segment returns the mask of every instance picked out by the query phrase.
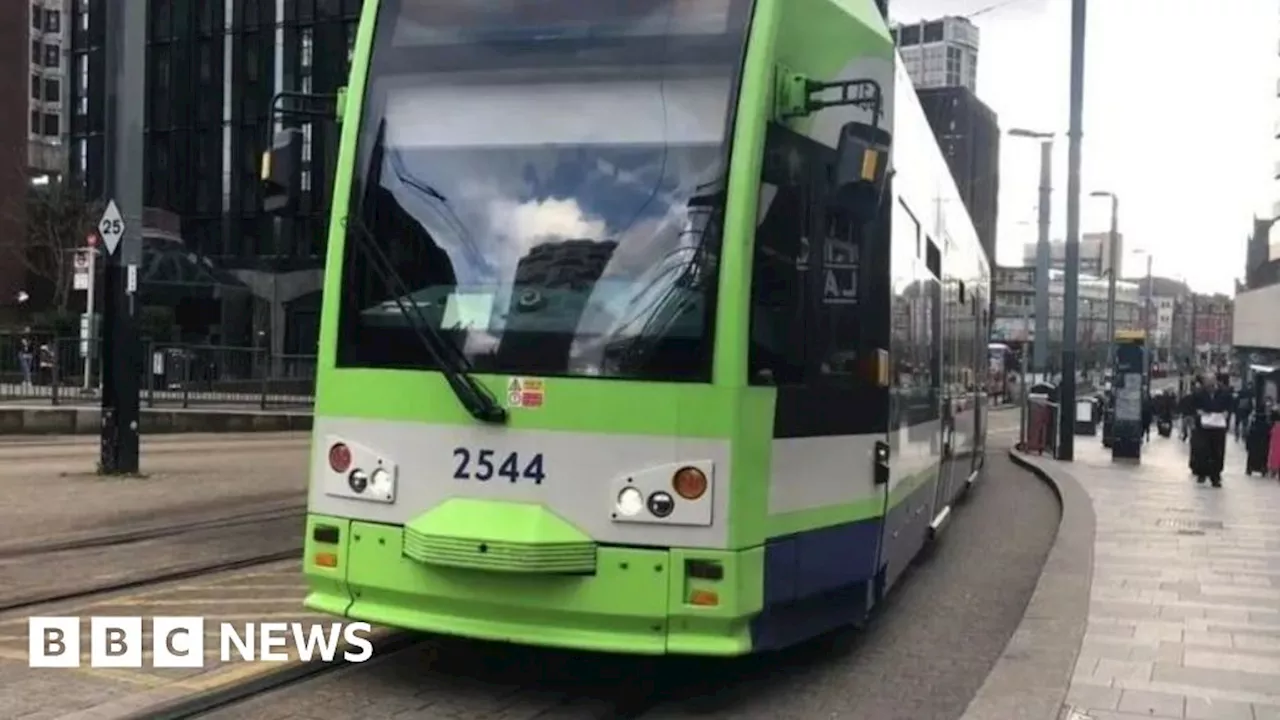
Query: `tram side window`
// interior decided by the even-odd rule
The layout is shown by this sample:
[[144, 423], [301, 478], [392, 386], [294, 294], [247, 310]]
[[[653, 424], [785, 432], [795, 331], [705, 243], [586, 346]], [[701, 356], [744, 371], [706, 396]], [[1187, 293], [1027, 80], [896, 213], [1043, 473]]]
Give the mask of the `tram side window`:
[[806, 356], [806, 333], [807, 273], [809, 265], [808, 219], [811, 193], [810, 172], [802, 138], [783, 127], [771, 125], [768, 130], [761, 180], [752, 277], [749, 363], [750, 383], [767, 385], [800, 384], [805, 380]]
[[817, 349], [817, 369], [821, 376], [851, 381], [858, 377], [861, 339], [860, 313], [869, 309], [863, 307], [859, 289], [862, 228], [847, 221], [842, 213], [827, 212], [814, 254], [821, 291], [817, 298], [812, 339]]

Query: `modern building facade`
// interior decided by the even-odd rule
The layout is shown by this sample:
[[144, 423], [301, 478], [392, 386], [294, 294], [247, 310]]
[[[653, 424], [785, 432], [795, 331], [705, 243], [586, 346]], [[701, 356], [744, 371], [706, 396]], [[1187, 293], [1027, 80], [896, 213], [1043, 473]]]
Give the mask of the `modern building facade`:
[[11, 98], [11, 102], [0, 103], [0, 201], [6, 206], [0, 214], [0, 239], [4, 252], [0, 253], [0, 311], [8, 312], [18, 304], [17, 295], [25, 286], [26, 267], [18, 253], [22, 253], [25, 229], [21, 210], [28, 183], [28, 142], [30, 134], [30, 106], [15, 99], [28, 97], [31, 72], [32, 4], [12, 0], [0, 5], [0, 96]]
[[[361, 0], [149, 0], [144, 204], [180, 217], [180, 246], [230, 287], [188, 285], [189, 293], [204, 300], [229, 294], [252, 294], [251, 310], [241, 311], [225, 303], [192, 302], [180, 320], [187, 340], [230, 345], [263, 344], [279, 354], [312, 354], [316, 344], [332, 164], [336, 156], [337, 125], [327, 121], [300, 123], [304, 130], [304, 197], [296, 216], [281, 221], [262, 214], [258, 162], [282, 120], [272, 114], [272, 98], [280, 91], [332, 93], [345, 83]], [[100, 197], [108, 190], [109, 170], [104, 166], [106, 69], [104, 13], [108, 0], [75, 0], [70, 42], [73, 92], [69, 145], [71, 172], [83, 178], [90, 197]]]
[[[1111, 236], [1109, 232], [1083, 233], [1079, 245], [1080, 273], [1093, 276], [1104, 276], [1111, 272], [1110, 248]], [[1049, 245], [1050, 249], [1050, 268], [1059, 271], [1065, 270], [1066, 242], [1062, 240], [1052, 240]], [[1037, 243], [1030, 242], [1023, 245], [1023, 264], [1030, 267], [1036, 265]], [[1117, 258], [1124, 258], [1124, 239], [1122, 233], [1117, 233]]]
[[67, 85], [69, 0], [31, 0], [25, 4], [28, 12], [29, 54], [28, 123], [28, 167], [33, 180], [38, 184], [58, 179], [66, 170], [65, 134], [68, 91]]
[[1237, 284], [1232, 317], [1232, 344], [1242, 362], [1280, 363], [1280, 304], [1280, 213], [1270, 219], [1254, 218], [1252, 231], [1247, 241], [1244, 281]]
[[952, 87], [962, 87], [976, 93], [977, 68], [980, 39], [980, 31], [967, 17], [949, 16], [943, 18], [893, 26], [891, 30], [905, 67], [917, 89]]
[[[1035, 340], [1035, 266], [1007, 267], [996, 267], [994, 275], [995, 306], [991, 340], [1017, 347]], [[1104, 361], [1107, 342], [1107, 303], [1108, 283], [1106, 279], [1081, 275], [1079, 283], [1077, 341], [1081, 363], [1090, 368], [1099, 368]], [[1051, 269], [1049, 281], [1050, 302], [1048, 323], [1050, 359], [1059, 357], [1062, 343], [1064, 298], [1064, 273]], [[1122, 281], [1117, 283], [1116, 326], [1118, 330], [1142, 329], [1140, 309], [1142, 298], [1136, 283]]]
[[989, 262], [994, 265], [998, 214], [1000, 133], [997, 116], [967, 87], [918, 88], [919, 99], [947, 163]]

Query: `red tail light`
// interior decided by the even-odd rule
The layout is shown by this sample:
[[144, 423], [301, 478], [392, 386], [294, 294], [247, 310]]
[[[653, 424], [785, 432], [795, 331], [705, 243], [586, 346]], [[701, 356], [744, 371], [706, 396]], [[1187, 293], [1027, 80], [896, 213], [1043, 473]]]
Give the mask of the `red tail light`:
[[348, 447], [344, 444], [340, 443], [336, 443], [329, 449], [328, 458], [330, 466], [334, 472], [341, 473], [347, 472], [350, 468], [352, 461], [352, 456]]

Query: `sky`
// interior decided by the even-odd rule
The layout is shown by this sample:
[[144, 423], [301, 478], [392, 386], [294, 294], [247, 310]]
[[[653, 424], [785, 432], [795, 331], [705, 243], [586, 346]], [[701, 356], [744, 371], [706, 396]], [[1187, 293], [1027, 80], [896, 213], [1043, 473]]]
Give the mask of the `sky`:
[[[1109, 226], [1110, 200], [1087, 197], [1094, 190], [1113, 191], [1120, 199], [1119, 223], [1126, 250], [1122, 271], [1129, 277], [1146, 273], [1146, 252], [1152, 254], [1155, 275], [1185, 279], [1198, 292], [1233, 292], [1233, 279], [1242, 276], [1246, 242], [1254, 215], [1270, 217], [1280, 186], [1273, 178], [1280, 142], [1273, 139], [1280, 108], [1277, 96], [1280, 61], [1280, 8], [1274, 0], [1095, 0], [1089, 3], [1086, 40], [1082, 155], [1081, 232], [1105, 231]], [[909, 23], [945, 15], [966, 15], [1000, 4], [972, 18], [981, 34], [976, 94], [997, 113], [1002, 132], [1015, 127], [1060, 134], [1054, 154], [1051, 238], [1065, 238], [1071, 15], [1070, 0], [889, 0], [892, 19]], [[1000, 264], [1021, 264], [1023, 243], [1035, 241], [1039, 151], [1035, 140], [1004, 136], [1002, 140], [997, 257]]]

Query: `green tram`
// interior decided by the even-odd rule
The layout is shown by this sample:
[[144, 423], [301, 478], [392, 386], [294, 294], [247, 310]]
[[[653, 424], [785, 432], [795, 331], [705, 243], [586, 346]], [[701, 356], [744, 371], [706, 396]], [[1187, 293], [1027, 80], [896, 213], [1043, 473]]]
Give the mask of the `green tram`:
[[[782, 647], [864, 619], [947, 520], [962, 493], [982, 475], [990, 269], [874, 0], [365, 0], [348, 87], [339, 96], [341, 130], [324, 287], [305, 562], [309, 608], [348, 618], [421, 631], [526, 644], [639, 654], [739, 655]], [[283, 133], [263, 158], [269, 206], [284, 207], [300, 185], [299, 133]]]

